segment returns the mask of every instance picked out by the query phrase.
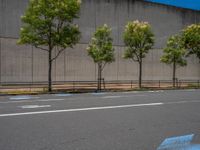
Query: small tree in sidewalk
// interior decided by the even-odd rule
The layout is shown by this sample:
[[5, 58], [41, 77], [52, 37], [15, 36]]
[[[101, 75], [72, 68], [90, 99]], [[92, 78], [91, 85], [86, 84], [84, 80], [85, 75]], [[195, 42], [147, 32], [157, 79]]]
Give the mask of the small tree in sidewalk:
[[102, 72], [106, 64], [113, 62], [115, 59], [114, 60], [114, 55], [113, 40], [111, 37], [111, 30], [106, 24], [101, 27], [97, 28], [97, 29], [94, 34], [88, 47], [87, 46], [88, 55], [91, 56], [95, 64], [96, 63], [98, 66], [98, 86], [97, 88], [99, 92], [101, 90]]
[[126, 59], [130, 59], [136, 62], [138, 62], [139, 66], [139, 88], [143, 87], [142, 86], [142, 71], [143, 57], [144, 59], [146, 55], [153, 46], [154, 44], [154, 35], [151, 29], [151, 27], [149, 23], [145, 22], [133, 21], [134, 22], [130, 22], [126, 25], [124, 33], [124, 41], [126, 48], [124, 54], [124, 58]]
[[174, 35], [176, 36], [171, 36], [168, 40], [166, 48], [164, 48], [163, 52], [164, 52], [163, 56], [161, 58], [161, 62], [168, 64], [172, 64], [173, 69], [173, 73], [172, 77], [173, 81], [173, 87], [175, 87], [176, 79], [176, 71], [178, 66], [186, 66], [187, 64], [187, 62], [185, 58], [186, 54], [186, 51], [184, 47], [183, 46], [182, 40], [180, 36], [178, 35]]
[[48, 91], [51, 92], [52, 90], [52, 65], [53, 61], [57, 59], [60, 54], [69, 47], [73, 47], [76, 43], [77, 44], [80, 38], [80, 33], [77, 25], [73, 23], [73, 18], [78, 18], [81, 2], [78, 0], [31, 0], [27, 10], [22, 18], [23, 25], [20, 32], [20, 37], [17, 44], [29, 44], [43, 51], [47, 52], [48, 58]]

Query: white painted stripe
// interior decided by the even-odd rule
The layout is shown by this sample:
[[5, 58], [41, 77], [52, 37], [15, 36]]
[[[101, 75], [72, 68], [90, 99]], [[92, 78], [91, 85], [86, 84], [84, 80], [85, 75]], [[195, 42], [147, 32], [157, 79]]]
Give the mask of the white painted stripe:
[[0, 104], [14, 103], [26, 103], [29, 102], [27, 103], [33, 102], [37, 102], [50, 101], [62, 101], [66, 99], [40, 99], [38, 100], [22, 100], [14, 101], [10, 101], [0, 102]]
[[51, 105], [26, 105], [22, 106], [18, 106], [23, 109], [28, 109], [41, 108], [51, 107]]
[[154, 93], [165, 92], [162, 90], [158, 90], [156, 91], [146, 91], [150, 93]]
[[17, 116], [27, 115], [42, 114], [56, 113], [67, 112], [75, 112], [82, 111], [97, 110], [113, 109], [120, 108], [126, 108], [137, 107], [148, 106], [152, 106], [163, 105], [163, 103], [148, 103], [146, 104], [137, 104], [127, 105], [111, 106], [97, 107], [85, 108], [69, 109], [63, 110], [59, 110], [43, 111], [32, 112], [18, 113], [4, 114], [0, 114], [0, 117]]
[[39, 97], [25, 96], [15, 96], [8, 98], [11, 100], [23, 100], [34, 99], [38, 99]]
[[139, 96], [146, 96], [144, 95], [122, 95], [118, 96], [105, 96], [101, 98], [106, 99], [119, 98], [125, 98]]
[[124, 97], [126, 96], [106, 96], [101, 98], [105, 99], [114, 98], [119, 98]]
[[0, 117], [18, 116], [26, 115], [43, 114], [55, 113], [68, 112], [76, 112], [81, 111], [98, 110], [112, 109], [121, 108], [126, 108], [137, 107], [150, 106], [167, 105], [176, 104], [193, 103], [200, 103], [200, 101], [195, 100], [193, 101], [181, 101], [173, 102], [161, 103], [163, 102], [159, 103], [155, 103], [139, 104], [126, 105], [112, 106], [97, 107], [85, 108], [69, 109], [63, 110], [59, 110], [43, 111], [32, 112], [18, 113], [4, 114], [0, 114]]
[[128, 91], [126, 92], [121, 92], [125, 94], [126, 94], [139, 93], [141, 92], [137, 91]]
[[53, 101], [63, 101], [67, 99], [44, 99], [42, 100], [36, 100], [40, 102]]
[[179, 104], [192, 103], [200, 103], [200, 101], [194, 100], [190, 101], [183, 101], [171, 102], [167, 102], [164, 104]]

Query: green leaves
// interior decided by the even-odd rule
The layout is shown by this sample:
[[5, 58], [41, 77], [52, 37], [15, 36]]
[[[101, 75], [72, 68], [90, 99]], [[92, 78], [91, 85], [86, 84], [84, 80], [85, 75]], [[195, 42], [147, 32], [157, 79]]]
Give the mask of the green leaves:
[[189, 56], [191, 54], [195, 54], [200, 60], [200, 24], [193, 24], [189, 26], [184, 29], [182, 33], [182, 38], [185, 48], [188, 49], [189, 53], [188, 52]]
[[131, 59], [139, 62], [144, 58], [146, 53], [153, 47], [154, 43], [154, 35], [151, 29], [151, 26], [146, 22], [132, 21], [134, 22], [128, 22], [128, 23], [125, 28], [124, 35], [124, 42], [127, 48], [126, 49], [124, 54], [124, 58]]
[[59, 46], [62, 50], [68, 47], [72, 47], [79, 41], [80, 37], [80, 33], [78, 28], [79, 27], [72, 23], [72, 22], [74, 18], [78, 18], [80, 7], [80, 1], [78, 0], [31, 0], [28, 8], [26, 11], [24, 16], [22, 16], [23, 27], [21, 29], [20, 34], [20, 38], [18, 41], [19, 44], [30, 44], [36, 47], [42, 46], [46, 46], [49, 47], [47, 51], [51, 49], [52, 50], [55, 46]]
[[162, 57], [161, 58], [161, 62], [168, 64], [172, 64], [175, 63], [176, 65], [183, 66], [187, 65], [187, 62], [185, 58], [186, 54], [186, 51], [184, 47], [183, 48], [183, 43], [181, 37], [182, 36], [176, 35], [175, 36], [171, 36], [168, 40], [166, 48], [163, 51], [164, 53]]
[[88, 55], [92, 57], [95, 63], [109, 63], [114, 61], [114, 49], [112, 45], [113, 39], [112, 41], [111, 34], [111, 30], [106, 24], [103, 26], [98, 28], [94, 34], [89, 45], [87, 49], [88, 53]]

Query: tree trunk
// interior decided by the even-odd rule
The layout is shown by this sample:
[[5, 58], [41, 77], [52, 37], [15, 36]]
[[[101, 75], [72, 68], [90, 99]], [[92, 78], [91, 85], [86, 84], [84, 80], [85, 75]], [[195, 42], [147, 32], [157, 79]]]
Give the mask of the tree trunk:
[[139, 88], [142, 88], [142, 58], [141, 61], [139, 63]]
[[176, 83], [176, 64], [177, 63], [173, 62], [173, 87], [175, 87]]
[[51, 61], [52, 57], [52, 50], [49, 50], [48, 54], [49, 52], [48, 63], [48, 92], [52, 92], [52, 59]]
[[101, 63], [98, 63], [98, 86], [97, 90], [100, 91], [101, 91], [101, 87], [102, 73], [102, 67]]

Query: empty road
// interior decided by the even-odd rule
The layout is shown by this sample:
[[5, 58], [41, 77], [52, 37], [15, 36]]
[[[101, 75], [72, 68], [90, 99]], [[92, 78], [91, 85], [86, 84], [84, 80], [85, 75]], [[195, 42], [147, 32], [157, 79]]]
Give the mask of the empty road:
[[172, 91], [146, 91], [107, 93], [66, 94], [58, 94], [26, 96], [0, 96], [0, 150], [157, 150], [159, 146], [166, 138], [194, 134], [193, 144], [200, 144], [200, 90], [176, 90]]

